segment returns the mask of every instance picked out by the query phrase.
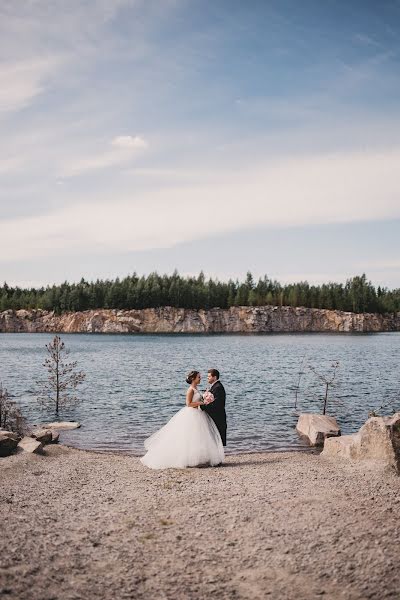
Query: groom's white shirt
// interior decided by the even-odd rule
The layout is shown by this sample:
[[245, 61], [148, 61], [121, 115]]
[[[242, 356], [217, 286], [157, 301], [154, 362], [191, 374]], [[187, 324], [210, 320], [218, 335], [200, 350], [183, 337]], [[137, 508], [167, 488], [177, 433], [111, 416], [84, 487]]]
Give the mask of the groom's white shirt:
[[218, 382], [221, 380], [217, 379], [210, 387], [210, 392], [212, 388], [217, 382]]

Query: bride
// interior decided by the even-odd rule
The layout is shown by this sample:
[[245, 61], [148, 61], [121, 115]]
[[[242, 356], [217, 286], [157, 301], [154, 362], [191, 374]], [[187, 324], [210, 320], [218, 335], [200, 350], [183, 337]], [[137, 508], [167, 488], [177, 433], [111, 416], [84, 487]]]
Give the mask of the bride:
[[206, 403], [197, 388], [201, 380], [201, 374], [197, 371], [191, 371], [186, 380], [189, 385], [186, 395], [186, 406], [180, 410], [159, 430], [145, 440], [144, 445], [147, 453], [140, 459], [142, 463], [151, 468], [156, 469], [193, 467], [206, 464], [213, 466], [221, 464], [224, 459], [224, 451], [220, 435], [215, 424], [208, 414], [198, 408]]

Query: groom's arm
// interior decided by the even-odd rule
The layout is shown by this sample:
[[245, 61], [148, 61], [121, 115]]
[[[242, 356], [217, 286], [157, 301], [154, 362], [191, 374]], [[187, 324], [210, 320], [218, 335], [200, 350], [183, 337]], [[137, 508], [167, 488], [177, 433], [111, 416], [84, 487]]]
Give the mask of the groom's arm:
[[209, 414], [210, 415], [214, 414], [214, 413], [219, 411], [223, 402], [223, 393], [222, 389], [218, 388], [216, 390], [212, 392], [214, 396], [214, 400], [212, 403], [208, 404], [201, 405], [201, 410], [203, 410]]

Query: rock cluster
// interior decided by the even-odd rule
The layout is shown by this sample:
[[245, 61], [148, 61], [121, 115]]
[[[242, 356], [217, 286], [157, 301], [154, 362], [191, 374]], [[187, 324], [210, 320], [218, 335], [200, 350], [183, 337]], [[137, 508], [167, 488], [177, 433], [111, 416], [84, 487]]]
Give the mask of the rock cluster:
[[48, 311], [38, 310], [8, 310], [0, 313], [0, 332], [99, 333], [257, 333], [280, 332], [367, 332], [400, 331], [400, 313], [387, 314], [383, 315], [370, 313], [360, 314], [342, 311], [296, 307], [260, 306], [262, 307], [232, 307], [228, 309], [215, 308], [207, 310], [197, 310], [168, 307], [136, 310], [122, 310], [106, 309], [64, 313], [60, 315]]
[[0, 456], [8, 456], [12, 454], [17, 450], [32, 453], [41, 453], [46, 444], [53, 444], [59, 442], [59, 433], [56, 429], [71, 429], [80, 427], [80, 424], [75, 422], [59, 422], [52, 423], [47, 426], [34, 428], [30, 433], [22, 437], [15, 433], [6, 430], [0, 429]]

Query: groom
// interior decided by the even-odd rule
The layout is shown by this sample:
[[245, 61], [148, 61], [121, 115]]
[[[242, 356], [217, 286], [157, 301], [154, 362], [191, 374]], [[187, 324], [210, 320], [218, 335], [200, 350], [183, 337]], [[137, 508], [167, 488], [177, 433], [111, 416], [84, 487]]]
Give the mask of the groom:
[[226, 446], [226, 433], [227, 427], [225, 405], [226, 393], [223, 385], [219, 379], [220, 375], [218, 369], [208, 369], [208, 382], [210, 386], [209, 390], [214, 396], [214, 400], [212, 403], [205, 405], [201, 405], [201, 409], [207, 412], [214, 422], [220, 434], [223, 446]]

